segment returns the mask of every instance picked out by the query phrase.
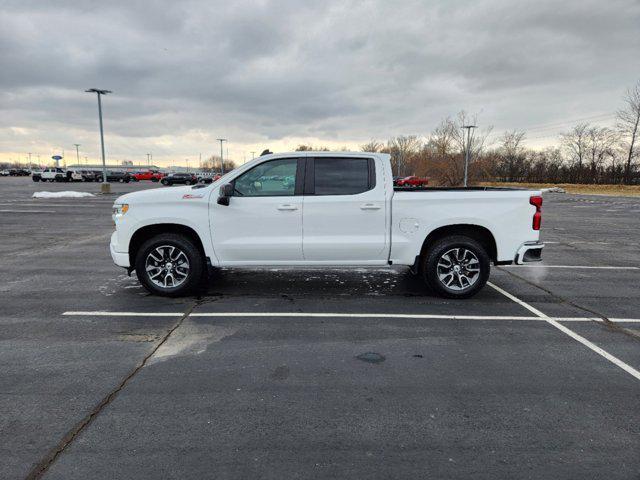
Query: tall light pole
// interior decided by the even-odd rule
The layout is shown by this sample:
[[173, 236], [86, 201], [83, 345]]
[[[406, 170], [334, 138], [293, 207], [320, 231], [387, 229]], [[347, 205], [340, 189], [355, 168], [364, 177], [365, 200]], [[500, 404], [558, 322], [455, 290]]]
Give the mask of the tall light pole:
[[150, 166], [150, 155], [152, 154], [148, 153], [146, 154], [147, 156], [147, 165], [149, 169]]
[[[470, 160], [471, 138], [471, 130], [478, 127], [475, 125], [463, 125], [462, 128], [467, 130], [467, 138], [465, 144], [465, 154], [464, 177], [464, 187], [467, 187], [468, 181], [468, 167]], [[463, 137], [464, 140], [464, 134]]]
[[76, 148], [77, 163], [79, 167], [80, 166], [79, 157], [79, 146], [82, 144], [74, 144], [74, 145]]
[[252, 160], [255, 159], [255, 154], [256, 152], [254, 151], [249, 152], [252, 154]]
[[108, 94], [113, 92], [108, 90], [98, 89], [93, 88], [84, 91], [90, 93], [97, 93], [98, 104], [99, 122], [100, 131], [101, 149], [103, 169], [103, 182], [101, 188], [101, 193], [110, 193], [110, 185], [107, 181], [106, 163], [105, 156], [104, 142], [103, 129], [102, 110], [101, 105], [101, 96]]
[[221, 164], [221, 174], [224, 175], [224, 171], [223, 154], [223, 142], [227, 141], [227, 139], [221, 138], [216, 139], [220, 142]]

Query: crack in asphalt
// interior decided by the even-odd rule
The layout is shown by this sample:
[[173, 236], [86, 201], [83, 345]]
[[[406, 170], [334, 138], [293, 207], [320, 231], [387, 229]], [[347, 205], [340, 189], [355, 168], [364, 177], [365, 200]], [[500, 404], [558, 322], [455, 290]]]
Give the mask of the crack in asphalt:
[[561, 302], [572, 306], [576, 308], [596, 316], [599, 317], [608, 328], [633, 338], [640, 341], [640, 334], [634, 332], [626, 328], [622, 327], [617, 323], [612, 321], [605, 315], [593, 309], [581, 305], [567, 298], [557, 294], [546, 288], [536, 283], [509, 270], [499, 267], [495, 267], [499, 270], [507, 273], [512, 276], [517, 278], [545, 292]]
[[74, 425], [48, 453], [32, 468], [25, 478], [25, 480], [33, 480], [40, 479], [57, 459], [106, 407], [114, 401], [118, 395], [135, 376], [146, 366], [149, 361], [162, 345], [166, 343], [173, 333], [180, 327], [202, 300], [198, 297], [186, 310], [179, 320], [174, 324], [154, 347], [132, 371], [90, 411], [87, 415]]

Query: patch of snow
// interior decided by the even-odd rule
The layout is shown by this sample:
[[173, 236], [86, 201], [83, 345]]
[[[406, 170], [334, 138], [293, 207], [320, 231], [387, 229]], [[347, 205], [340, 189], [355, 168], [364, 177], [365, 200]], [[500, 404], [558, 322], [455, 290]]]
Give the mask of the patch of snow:
[[40, 192], [36, 192], [33, 194], [33, 198], [77, 198], [92, 197], [95, 195], [89, 192], [67, 191], [52, 192], [46, 191], [42, 191]]
[[541, 189], [542, 192], [559, 193], [566, 193], [565, 189], [564, 189], [560, 187], [551, 187], [549, 188], [545, 188]]

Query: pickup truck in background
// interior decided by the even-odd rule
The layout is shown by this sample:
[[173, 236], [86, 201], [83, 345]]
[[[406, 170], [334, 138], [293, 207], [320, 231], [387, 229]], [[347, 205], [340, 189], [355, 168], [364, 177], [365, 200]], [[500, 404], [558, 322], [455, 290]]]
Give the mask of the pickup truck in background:
[[304, 267], [333, 266], [349, 267], [402, 265], [408, 266], [437, 294], [452, 298], [467, 298], [475, 294], [485, 285], [490, 273], [490, 265], [539, 261], [544, 246], [539, 240], [542, 199], [540, 192], [506, 188], [471, 187], [465, 188], [394, 189], [389, 155], [380, 153], [295, 152], [262, 156], [228, 173], [212, 184], [141, 191], [124, 195], [115, 200], [113, 217], [116, 229], [111, 238], [110, 251], [115, 264], [135, 272], [140, 282], [152, 293], [169, 296], [181, 295], [193, 290], [205, 277], [209, 267], [293, 266]]

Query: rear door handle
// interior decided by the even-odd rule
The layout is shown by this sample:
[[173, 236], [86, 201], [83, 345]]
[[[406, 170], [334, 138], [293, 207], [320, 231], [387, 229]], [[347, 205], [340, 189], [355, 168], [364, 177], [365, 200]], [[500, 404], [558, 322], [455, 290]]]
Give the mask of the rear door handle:
[[298, 209], [298, 207], [294, 205], [288, 204], [283, 204], [279, 206], [278, 205], [278, 210], [283, 211], [293, 211]]
[[381, 207], [377, 205], [369, 203], [365, 203], [367, 204], [362, 204], [360, 207], [360, 209], [365, 210], [379, 210]]

